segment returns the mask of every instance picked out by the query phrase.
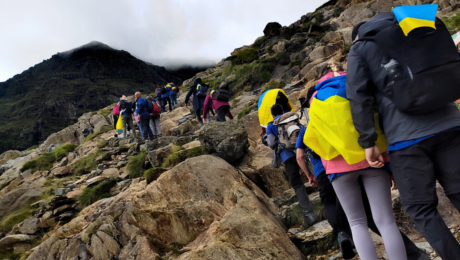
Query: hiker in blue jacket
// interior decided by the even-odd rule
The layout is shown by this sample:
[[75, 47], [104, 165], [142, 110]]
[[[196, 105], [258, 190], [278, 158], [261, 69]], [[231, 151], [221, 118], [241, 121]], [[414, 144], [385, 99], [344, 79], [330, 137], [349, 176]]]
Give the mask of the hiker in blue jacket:
[[169, 112], [173, 111], [172, 110], [172, 106], [170, 96], [171, 91], [171, 87], [166, 86], [164, 89], [166, 90], [162, 92], [165, 93], [161, 95], [161, 97], [163, 101], [163, 108], [164, 112], [166, 112], [165, 107], [167, 102], [169, 106]]
[[[207, 91], [207, 87], [204, 83], [203, 85], [201, 78], [194, 79], [194, 83], [187, 94], [185, 100], [186, 107], [188, 107], [188, 103], [191, 95], [193, 95], [193, 102], [192, 100], [193, 108], [194, 112], [200, 125], [203, 126], [203, 121], [201, 117], [201, 109], [203, 109], [205, 100], [206, 98]], [[204, 92], [203, 96], [202, 92]]]
[[136, 91], [135, 95], [136, 103], [136, 112], [139, 116], [139, 120], [141, 123], [143, 137], [144, 141], [149, 139], [149, 137], [153, 139], [154, 136], [151, 129], [150, 128], [150, 114], [147, 110], [147, 100], [141, 97], [141, 93]]

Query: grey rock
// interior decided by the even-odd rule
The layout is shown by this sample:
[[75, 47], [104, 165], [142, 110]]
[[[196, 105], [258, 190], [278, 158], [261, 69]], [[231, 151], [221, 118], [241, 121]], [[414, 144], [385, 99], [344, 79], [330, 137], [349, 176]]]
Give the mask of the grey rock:
[[34, 217], [35, 218], [31, 218], [24, 220], [22, 224], [20, 225], [19, 230], [22, 234], [26, 234], [31, 235], [36, 233], [38, 229], [39, 219]]
[[71, 191], [71, 189], [69, 188], [56, 188], [55, 191], [55, 195], [58, 196], [63, 196], [67, 194], [67, 193]]

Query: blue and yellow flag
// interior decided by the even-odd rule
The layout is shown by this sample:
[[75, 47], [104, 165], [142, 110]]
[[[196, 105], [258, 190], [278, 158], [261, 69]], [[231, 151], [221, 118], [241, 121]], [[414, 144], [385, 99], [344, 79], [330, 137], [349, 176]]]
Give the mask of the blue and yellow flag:
[[[286, 96], [287, 99], [287, 96], [283, 89], [272, 89], [266, 91], [260, 96], [258, 104], [258, 112], [260, 125], [265, 128], [266, 128], [268, 124], [272, 121], [273, 121], [273, 117], [271, 114], [271, 107], [275, 105], [276, 103], [277, 97], [280, 92]], [[294, 107], [291, 102], [291, 101], [288, 100], [289, 105], [291, 109], [291, 112], [294, 112]]]
[[401, 28], [406, 36], [413, 30], [417, 28], [424, 27], [430, 27], [435, 29], [435, 22], [438, 5], [436, 4], [431, 4], [429, 5], [423, 5], [403, 6], [397, 7], [392, 10], [395, 16], [398, 21]]

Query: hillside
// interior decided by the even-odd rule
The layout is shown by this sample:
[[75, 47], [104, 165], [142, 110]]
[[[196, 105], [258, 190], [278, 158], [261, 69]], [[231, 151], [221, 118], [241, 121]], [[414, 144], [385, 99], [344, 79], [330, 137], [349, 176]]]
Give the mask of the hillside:
[[136, 90], [152, 93], [157, 84], [164, 84], [168, 82], [182, 83], [181, 79], [171, 75], [165, 68], [145, 63], [123, 50], [116, 50], [104, 44], [97, 42], [92, 42], [78, 48], [57, 54], [4, 82], [0, 83], [0, 102], [2, 106], [0, 113], [0, 152], [10, 149], [24, 149], [44, 141], [50, 134], [76, 122], [83, 113], [100, 109], [118, 100], [122, 94], [132, 95]]
[[[264, 31], [264, 36], [256, 40], [254, 44], [236, 49], [230, 56], [214, 66], [184, 82], [179, 100], [183, 104], [187, 89], [195, 77], [200, 77], [215, 87], [228, 84], [235, 94], [231, 102], [231, 112], [235, 117], [233, 121], [211, 123], [201, 127], [188, 108], [177, 106], [173, 111], [161, 114], [161, 127], [163, 136], [156, 140], [146, 142], [115, 137], [112, 128], [113, 118], [110, 112], [115, 103], [98, 110], [85, 113], [73, 124], [50, 135], [38, 148], [22, 151], [10, 150], [0, 155], [0, 259], [23, 260], [92, 259], [167, 260], [204, 259], [279, 259], [338, 260], [343, 259], [329, 224], [317, 189], [310, 187], [305, 177], [304, 182], [315, 212], [322, 222], [293, 236], [289, 231], [303, 224], [302, 209], [282, 167], [272, 168], [272, 150], [261, 143], [257, 106], [258, 98], [264, 89], [277, 87], [284, 88], [298, 113], [300, 108], [298, 101], [324, 72], [331, 59], [346, 70], [351, 30], [354, 25], [390, 8], [387, 0], [333, 0], [286, 28], [276, 23], [269, 23]], [[403, 209], [398, 190], [391, 192], [397, 226], [423, 251], [433, 260], [440, 260]], [[450, 202], [440, 184], [435, 188], [439, 198], [438, 209], [453, 234], [460, 241], [460, 214]], [[460, 26], [459, 0], [441, 2], [439, 15], [443, 17], [452, 31]], [[372, 233], [379, 260], [387, 258], [382, 238]], [[95, 133], [85, 138], [80, 132], [84, 127], [94, 127]], [[410, 4], [432, 1], [402, 0], [393, 3]], [[45, 152], [51, 143], [59, 147], [51, 153]], [[129, 88], [125, 94], [134, 92]]]

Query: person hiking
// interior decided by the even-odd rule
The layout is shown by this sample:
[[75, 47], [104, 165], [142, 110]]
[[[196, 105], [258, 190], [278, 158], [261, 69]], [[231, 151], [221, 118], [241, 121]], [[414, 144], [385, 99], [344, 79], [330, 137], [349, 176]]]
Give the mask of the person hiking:
[[156, 139], [162, 136], [160, 121], [160, 117], [161, 111], [158, 104], [155, 102], [151, 96], [147, 96], [147, 101], [152, 103], [153, 108], [151, 113], [150, 114], [150, 118], [149, 125], [152, 131], [153, 135], [153, 139]]
[[258, 108], [259, 112], [259, 122], [261, 125], [261, 131], [260, 136], [264, 136], [266, 133], [266, 127], [269, 121], [271, 121], [271, 111], [270, 113], [271, 107], [275, 104], [279, 104], [283, 107], [283, 112], [287, 112], [294, 111], [293, 106], [286, 94], [283, 90], [279, 89], [272, 89], [264, 92], [262, 94], [259, 98]]
[[116, 127], [119, 117], [120, 113], [119, 109], [120, 103], [119, 101], [115, 107], [114, 106], [113, 113], [113, 126], [115, 130], [116, 128]]
[[174, 109], [177, 104], [178, 104], [177, 99], [178, 94], [179, 92], [179, 88], [174, 85], [174, 83], [170, 83], [169, 85], [171, 88], [170, 93], [170, 97], [173, 109]]
[[158, 85], [158, 86], [155, 91], [155, 93], [157, 101], [160, 106], [160, 107], [161, 112], [167, 112], [164, 109], [165, 105], [163, 105], [164, 100], [163, 100], [162, 96], [164, 91], [164, 89], [162, 85]]
[[169, 112], [173, 111], [172, 110], [172, 106], [170, 97], [171, 87], [167, 87], [167, 86], [163, 88], [161, 93], [162, 93], [161, 97], [163, 101], [163, 109], [165, 113], [166, 111], [166, 104], [170, 105], [169, 106]]
[[135, 132], [134, 128], [132, 115], [134, 111], [134, 107], [133, 103], [128, 101], [125, 95], [123, 95], [120, 100], [120, 113], [122, 118], [123, 130], [123, 139], [126, 139], [128, 130], [131, 129], [135, 137]]
[[200, 125], [203, 126], [203, 121], [201, 117], [201, 111], [204, 107], [204, 101], [205, 101], [208, 88], [208, 86], [202, 82], [201, 78], [195, 78], [194, 83], [187, 93], [185, 100], [185, 104], [188, 109], [188, 105], [191, 95], [193, 95], [193, 110], [195, 114]]
[[[388, 94], [387, 84], [391, 75], [387, 73], [385, 66], [390, 62], [389, 54], [383, 51], [376, 42], [363, 40], [369, 35], [374, 35], [383, 29], [393, 25], [395, 19], [393, 13], [384, 13], [365, 23], [358, 24], [352, 31], [352, 38], [355, 42], [350, 51], [348, 61], [347, 96], [351, 106], [352, 120], [359, 134], [358, 144], [366, 151], [366, 158], [371, 167], [379, 167], [383, 166], [382, 157], [382, 151], [375, 145], [376, 139], [373, 108], [377, 107], [380, 117], [380, 121], [389, 145], [388, 151], [391, 159], [391, 166], [405, 212], [412, 218], [418, 230], [427, 240], [439, 256], [443, 259], [458, 259], [460, 255], [460, 246], [441, 216], [437, 209], [438, 199], [436, 192], [436, 186], [437, 180], [444, 189], [445, 193], [456, 209], [460, 211], [460, 166], [456, 161], [456, 157], [460, 152], [460, 112], [454, 103], [446, 103], [441, 108], [420, 114], [413, 114], [402, 112]], [[434, 49], [433, 52], [440, 53], [445, 50]]]
[[226, 120], [227, 115], [230, 119], [234, 119], [230, 111], [230, 105], [228, 101], [229, 98], [228, 93], [226, 97], [220, 98], [222, 100], [218, 100], [216, 94], [218, 94], [217, 92], [209, 88], [207, 96], [204, 103], [203, 116], [203, 118], [207, 118], [206, 119], [209, 124], [208, 117], [209, 106], [211, 105], [211, 110], [213, 107], [217, 114], [217, 121], [220, 122], [225, 122]]
[[150, 128], [150, 114], [148, 110], [149, 105], [146, 99], [142, 98], [140, 91], [135, 93], [136, 107], [136, 112], [139, 116], [139, 120], [142, 128], [142, 132], [143, 136], [142, 136], [145, 141], [149, 140], [153, 140], [153, 134], [151, 129]]
[[[285, 170], [288, 176], [290, 185], [294, 188], [297, 197], [300, 205], [303, 209], [304, 223], [303, 227], [292, 232], [294, 235], [310, 227], [319, 221], [318, 217], [313, 214], [313, 207], [301, 178], [299, 165], [296, 160], [296, 156], [293, 150], [291, 150], [286, 147], [282, 150], [278, 150], [278, 146], [280, 143], [280, 137], [278, 134], [278, 126], [274, 125], [273, 121], [267, 125], [266, 136], [267, 145], [272, 149], [277, 149], [281, 160], [285, 166]], [[271, 113], [275, 122], [278, 119], [284, 114], [283, 107], [276, 103], [271, 109]]]

